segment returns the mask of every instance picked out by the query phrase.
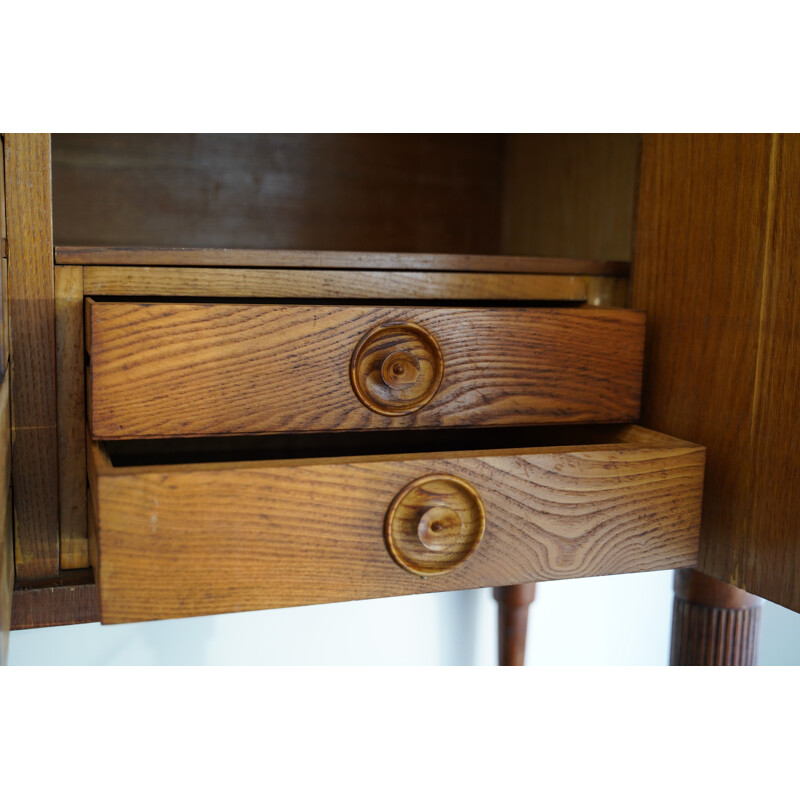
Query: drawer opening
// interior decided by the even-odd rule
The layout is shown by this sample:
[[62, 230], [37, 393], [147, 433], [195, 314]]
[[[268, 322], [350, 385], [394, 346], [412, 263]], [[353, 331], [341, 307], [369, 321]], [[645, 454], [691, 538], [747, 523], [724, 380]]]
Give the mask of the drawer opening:
[[[95, 294], [87, 295], [85, 299], [96, 302], [133, 303], [206, 304], [222, 305], [227, 304], [241, 305], [244, 303], [256, 305], [307, 306], [373, 306], [377, 303], [384, 307], [401, 309], [415, 307], [438, 308], [580, 308], [586, 305], [586, 298], [571, 300], [549, 299], [525, 299], [521, 300], [482, 298], [470, 299], [466, 298], [452, 299], [440, 298], [434, 299], [414, 298], [404, 302], [392, 296], [381, 296], [380, 292], [375, 292], [373, 296], [365, 297], [342, 297], [338, 296], [320, 297], [253, 296], [241, 297], [210, 296], [130, 295], [123, 296]], [[501, 275], [506, 273], [495, 273]]]
[[561, 447], [570, 448], [592, 445], [644, 444], [651, 443], [662, 445], [671, 438], [631, 425], [610, 425], [596, 426], [572, 425], [485, 428], [481, 429], [402, 430], [313, 434], [279, 434], [237, 437], [205, 437], [106, 441], [101, 445], [113, 468], [206, 463], [224, 463], [294, 459], [345, 458], [445, 452], [454, 453], [481, 450], [504, 452], [524, 449]]

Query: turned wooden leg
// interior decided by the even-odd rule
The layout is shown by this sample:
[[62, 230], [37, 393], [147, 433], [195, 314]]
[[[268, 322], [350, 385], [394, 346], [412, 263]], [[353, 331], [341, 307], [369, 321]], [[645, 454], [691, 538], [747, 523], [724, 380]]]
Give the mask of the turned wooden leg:
[[535, 593], [535, 583], [531, 583], [512, 586], [494, 588], [494, 598], [498, 602], [499, 622], [499, 666], [524, 666], [529, 604], [533, 601]]
[[670, 665], [711, 666], [755, 665], [756, 661], [762, 599], [690, 568], [675, 570], [674, 584], [675, 598], [674, 603]]

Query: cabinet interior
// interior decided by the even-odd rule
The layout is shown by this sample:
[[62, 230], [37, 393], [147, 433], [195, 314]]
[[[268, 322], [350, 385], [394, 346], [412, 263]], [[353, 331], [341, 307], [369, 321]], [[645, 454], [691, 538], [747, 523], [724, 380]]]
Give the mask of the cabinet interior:
[[55, 134], [52, 138], [55, 245], [205, 247], [544, 256], [630, 261], [639, 136], [633, 134]]

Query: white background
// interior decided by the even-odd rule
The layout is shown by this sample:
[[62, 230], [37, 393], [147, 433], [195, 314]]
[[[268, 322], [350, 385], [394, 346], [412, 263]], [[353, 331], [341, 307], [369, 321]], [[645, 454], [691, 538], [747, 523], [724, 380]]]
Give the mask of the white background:
[[[397, 598], [113, 626], [91, 624], [10, 633], [9, 665], [343, 665], [397, 666], [424, 665], [491, 665], [496, 663], [497, 613], [490, 589]], [[573, 580], [540, 584], [530, 610], [527, 661], [528, 665], [664, 665], [668, 664], [672, 601], [672, 571]], [[763, 609], [759, 664], [800, 665], [800, 615], [768, 602]]]

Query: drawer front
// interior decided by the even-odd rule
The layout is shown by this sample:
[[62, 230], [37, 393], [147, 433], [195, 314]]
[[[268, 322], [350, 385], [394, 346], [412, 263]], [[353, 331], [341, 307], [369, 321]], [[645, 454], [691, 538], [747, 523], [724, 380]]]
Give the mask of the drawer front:
[[484, 426], [595, 422], [630, 422], [638, 418], [644, 341], [644, 314], [624, 309], [462, 308], [87, 302], [87, 348], [89, 352], [89, 413], [92, 436], [102, 439], [455, 426]]
[[704, 463], [704, 448], [627, 426], [608, 444], [457, 453], [131, 467], [113, 465], [101, 444], [90, 442], [90, 472], [94, 565], [99, 584], [103, 622], [119, 622], [217, 613], [690, 566], [696, 559]]

